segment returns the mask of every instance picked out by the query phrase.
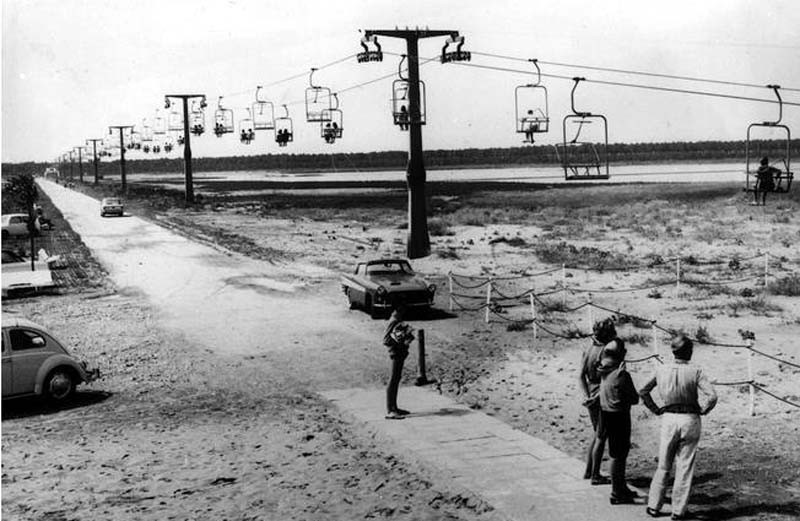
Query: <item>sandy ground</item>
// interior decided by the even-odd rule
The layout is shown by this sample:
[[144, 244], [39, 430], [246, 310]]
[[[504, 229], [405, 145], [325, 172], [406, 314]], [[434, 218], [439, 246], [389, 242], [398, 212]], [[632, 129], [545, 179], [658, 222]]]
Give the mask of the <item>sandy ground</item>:
[[[81, 392], [73, 408], [53, 412], [29, 400], [3, 403], [3, 516], [12, 519], [490, 519], [491, 508], [463, 491], [452, 491], [411, 458], [395, 454], [341, 419], [315, 392], [324, 389], [383, 385], [387, 372], [385, 356], [377, 341], [269, 352], [262, 355], [224, 356], [202, 349], [162, 324], [156, 309], [138, 294], [108, 292], [2, 303], [52, 327], [82, 357], [95, 362], [107, 376]], [[452, 225], [451, 235], [433, 236], [433, 255], [413, 263], [440, 286], [435, 316], [411, 321], [427, 331], [429, 375], [440, 380], [440, 390], [577, 456], [583, 453], [588, 419], [580, 405], [575, 369], [586, 340], [534, 335], [532, 327], [509, 327], [506, 319], [529, 318], [529, 305], [506, 308], [486, 325], [482, 311], [449, 310], [447, 273], [505, 276], [535, 273], [554, 266], [540, 259], [534, 244], [562, 242], [644, 260], [657, 255], [725, 261], [721, 266], [683, 266], [692, 277], [729, 281], [727, 261], [770, 250], [777, 276], [800, 265], [796, 245], [800, 220], [785, 210], [749, 208], [737, 197], [698, 206], [695, 201], [644, 201], [623, 211], [659, 216], [656, 223], [630, 221], [630, 227], [607, 226], [577, 210], [563, 213], [557, 199], [542, 222]], [[796, 519], [800, 512], [800, 460], [795, 449], [800, 438], [799, 410], [761, 394], [756, 396], [756, 417], [747, 416], [748, 386], [720, 386], [720, 406], [707, 418], [692, 499], [693, 509], [708, 519]], [[345, 306], [336, 275], [362, 258], [403, 253], [405, 232], [389, 219], [365, 219], [357, 208], [322, 221], [311, 215], [265, 215], [258, 205], [235, 203], [209, 206], [201, 211], [172, 210], [154, 217], [177, 230], [288, 267], [297, 262], [329, 268], [331, 276], [305, 279], [308, 294], [331, 304]], [[740, 343], [739, 328], [756, 332], [756, 347], [795, 364], [800, 360], [800, 305], [797, 298], [772, 296], [756, 305], [739, 291], [762, 292], [756, 281], [749, 281], [726, 293], [685, 286], [679, 299], [673, 286], [664, 288], [660, 299], [641, 293], [592, 294], [593, 302], [658, 320], [659, 325], [695, 333], [703, 327], [716, 343]], [[634, 447], [629, 462], [629, 479], [645, 488], [655, 466], [657, 420], [640, 408], [634, 410]], [[603, 290], [644, 285], [675, 276], [671, 266], [638, 272], [567, 270], [569, 285]], [[695, 357], [720, 383], [747, 379], [747, 355], [744, 349], [702, 346]], [[759, 356], [753, 360], [756, 381], [781, 397], [800, 402], [800, 370]], [[603, 311], [541, 314], [555, 331], [584, 330]], [[625, 325], [619, 331], [628, 340], [631, 358], [652, 354], [651, 330]], [[498, 283], [498, 289], [509, 294], [550, 287], [559, 275]], [[379, 333], [383, 323], [355, 310], [347, 314], [348, 324]], [[636, 384], [642, 384], [655, 361], [629, 366]], [[417, 366], [410, 360], [404, 383], [414, 381]], [[586, 294], [568, 295], [570, 307], [585, 301]], [[665, 334], [658, 347], [666, 355]]]

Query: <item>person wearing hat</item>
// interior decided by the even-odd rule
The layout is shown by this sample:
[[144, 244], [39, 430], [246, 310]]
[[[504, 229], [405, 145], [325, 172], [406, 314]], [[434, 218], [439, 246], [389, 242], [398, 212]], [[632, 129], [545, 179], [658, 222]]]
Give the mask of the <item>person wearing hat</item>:
[[397, 396], [402, 375], [404, 361], [408, 355], [409, 347], [414, 338], [410, 326], [402, 321], [406, 310], [405, 306], [400, 304], [393, 311], [383, 337], [383, 344], [388, 350], [391, 361], [391, 372], [386, 391], [386, 402], [387, 408], [386, 419], [401, 419], [410, 413], [406, 410], [400, 409], [397, 404]]
[[625, 479], [626, 461], [630, 448], [631, 429], [630, 408], [639, 402], [639, 397], [630, 375], [626, 370], [624, 362], [626, 351], [623, 340], [614, 339], [605, 346], [601, 355], [598, 370], [601, 376], [601, 381], [599, 393], [600, 413], [598, 428], [598, 436], [608, 439], [612, 490], [610, 498], [611, 504], [633, 504], [637, 494], [627, 486]]
[[579, 383], [584, 395], [583, 405], [587, 407], [592, 425], [592, 438], [587, 450], [586, 466], [584, 479], [591, 479], [592, 485], [610, 484], [609, 478], [599, 473], [605, 445], [605, 437], [597, 436], [597, 429], [600, 413], [599, 393], [601, 378], [597, 370], [603, 349], [606, 344], [616, 338], [617, 334], [614, 323], [611, 317], [597, 321], [593, 326], [592, 343], [584, 349], [580, 365], [579, 378]]
[[[671, 343], [674, 362], [657, 367], [655, 373], [639, 392], [644, 404], [655, 414], [662, 416], [658, 465], [651, 482], [646, 512], [652, 517], [658, 517], [663, 505], [667, 479], [672, 468], [676, 468], [671, 500], [673, 520], [690, 519], [687, 509], [695, 463], [696, 452], [701, 433], [701, 416], [711, 411], [717, 403], [716, 392], [701, 368], [690, 363], [693, 351], [693, 342], [681, 333]], [[656, 388], [662, 404], [658, 406], [650, 394]]]
[[761, 205], [765, 205], [766, 194], [775, 190], [774, 176], [781, 174], [780, 170], [769, 165], [769, 160], [766, 156], [761, 159], [759, 168], [757, 169], [756, 174], [757, 179], [754, 191], [754, 205], [759, 205], [759, 192], [761, 195]]

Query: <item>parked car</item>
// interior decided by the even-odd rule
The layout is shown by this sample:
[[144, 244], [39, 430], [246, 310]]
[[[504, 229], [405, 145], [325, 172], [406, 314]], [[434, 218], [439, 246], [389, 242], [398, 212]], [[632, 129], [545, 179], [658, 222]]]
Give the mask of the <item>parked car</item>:
[[45, 328], [18, 315], [2, 313], [2, 399], [34, 395], [41, 396], [53, 403], [63, 402], [71, 397], [79, 384], [92, 381], [99, 378], [99, 369], [88, 369], [87, 364], [72, 357], [62, 344]]
[[[28, 226], [29, 218], [28, 214], [20, 213], [14, 213], [10, 214], [2, 215], [2, 239], [7, 239], [11, 237], [27, 237], [29, 234]], [[39, 224], [37, 219], [37, 232], [39, 229]]]
[[346, 274], [341, 277], [342, 288], [347, 298], [351, 308], [362, 308], [373, 316], [381, 312], [385, 312], [401, 303], [409, 307], [418, 307], [431, 308], [436, 288], [434, 284], [430, 284], [422, 277], [414, 272], [409, 262], [404, 259], [393, 258], [367, 261], [358, 263], [353, 274]]
[[122, 216], [124, 213], [124, 206], [122, 201], [120, 198], [112, 197], [102, 199], [101, 204], [101, 210], [100, 215], [103, 217], [109, 215], [115, 215]]

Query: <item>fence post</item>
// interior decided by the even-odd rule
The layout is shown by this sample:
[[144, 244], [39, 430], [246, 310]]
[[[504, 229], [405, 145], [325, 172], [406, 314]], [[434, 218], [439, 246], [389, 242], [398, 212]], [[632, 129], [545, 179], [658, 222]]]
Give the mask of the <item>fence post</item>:
[[562, 303], [566, 308], [567, 298], [567, 293], [566, 274], [566, 270], [565, 263], [562, 263]]
[[765, 296], [768, 294], [768, 281], [769, 259], [769, 253], [768, 251], [765, 255], [764, 264], [764, 290], [763, 292]]
[[587, 304], [589, 325], [587, 330], [591, 331], [593, 330], [594, 320], [592, 300], [592, 294], [588, 292], [588, 299]]
[[493, 285], [492, 278], [489, 278], [488, 280], [486, 297], [485, 310], [485, 321], [487, 324], [490, 322], [490, 318], [489, 313], [490, 315], [491, 299], [492, 287]]
[[537, 323], [534, 291], [532, 287], [529, 297], [530, 297], [530, 304], [532, 319], [532, 323], [533, 335], [534, 343], [537, 339]]
[[[658, 345], [658, 329], [656, 326], [656, 320], [653, 320], [651, 324], [652, 342], [652, 348], [654, 356], [659, 354]], [[655, 359], [657, 363], [657, 359]]]
[[681, 269], [680, 258], [679, 256], [676, 260], [676, 298], [680, 298], [680, 294], [681, 288], [680, 290]]
[[454, 307], [453, 296], [453, 282], [452, 273], [448, 271], [449, 298], [449, 311], [452, 312]]
[[420, 386], [426, 385], [434, 382], [427, 378], [426, 370], [425, 349], [425, 335], [424, 329], [418, 329], [417, 332], [418, 354], [418, 367], [419, 375], [415, 381], [415, 385]]
[[750, 417], [754, 416], [754, 402], [755, 388], [752, 382], [754, 378], [753, 369], [753, 360], [754, 354], [752, 350], [753, 342], [751, 339], [748, 343], [748, 380], [752, 383], [749, 383], [749, 404], [748, 413]]

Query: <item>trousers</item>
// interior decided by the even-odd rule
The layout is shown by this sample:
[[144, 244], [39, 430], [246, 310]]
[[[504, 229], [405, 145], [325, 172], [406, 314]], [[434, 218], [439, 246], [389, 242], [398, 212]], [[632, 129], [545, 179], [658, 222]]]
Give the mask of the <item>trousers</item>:
[[675, 475], [671, 502], [673, 515], [683, 515], [686, 511], [690, 493], [694, 470], [696, 453], [701, 433], [701, 420], [699, 415], [695, 414], [664, 413], [662, 417], [658, 463], [658, 467], [652, 479], [649, 491], [648, 502], [648, 507], [658, 511], [663, 505], [667, 480], [674, 465]]

